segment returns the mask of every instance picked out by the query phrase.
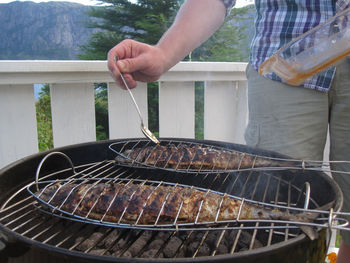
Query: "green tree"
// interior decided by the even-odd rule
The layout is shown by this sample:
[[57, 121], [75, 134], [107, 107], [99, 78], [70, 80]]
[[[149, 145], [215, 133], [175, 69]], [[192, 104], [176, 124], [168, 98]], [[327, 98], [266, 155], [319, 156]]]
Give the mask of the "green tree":
[[43, 151], [48, 150], [53, 148], [53, 144], [52, 123], [51, 111], [50, 96], [50, 89], [48, 84], [45, 84], [41, 90], [39, 94], [39, 98], [35, 105], [36, 107], [37, 129], [38, 133], [38, 137], [39, 151]]
[[218, 31], [217, 31], [203, 44], [192, 52], [188, 60], [197, 61], [214, 61], [229, 62], [248, 61], [249, 55], [249, 36], [247, 33], [247, 29], [249, 28], [251, 17], [247, 16], [251, 8], [252, 7], [245, 7], [241, 8], [236, 8], [231, 10], [230, 14], [226, 17], [225, 21]]
[[124, 39], [129, 38], [151, 44], [155, 44], [172, 23], [180, 4], [178, 0], [139, 0], [135, 3], [125, 0], [104, 0], [100, 2], [108, 5], [95, 8], [92, 8], [88, 15], [94, 18], [86, 26], [99, 29], [100, 31], [93, 34], [86, 45], [82, 45], [82, 49], [84, 53], [77, 56], [81, 59], [106, 59], [108, 51], [116, 44]]
[[104, 140], [109, 138], [109, 132], [108, 111], [107, 89], [107, 86], [105, 83], [95, 84], [95, 106], [96, 128], [96, 139], [99, 140]]

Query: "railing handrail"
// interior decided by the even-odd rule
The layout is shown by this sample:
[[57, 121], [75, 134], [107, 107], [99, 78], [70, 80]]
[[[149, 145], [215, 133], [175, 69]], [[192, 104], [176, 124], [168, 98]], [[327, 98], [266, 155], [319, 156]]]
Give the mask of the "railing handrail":
[[[105, 82], [114, 82], [109, 74], [106, 61], [63, 60], [0, 60], [0, 84], [26, 84], [49, 83], [82, 83]], [[245, 80], [245, 70], [247, 63], [243, 62], [180, 62], [163, 75], [161, 77], [159, 81], [179, 81], [179, 74], [186, 77], [182, 81], [195, 81], [218, 80], [230, 81]]]

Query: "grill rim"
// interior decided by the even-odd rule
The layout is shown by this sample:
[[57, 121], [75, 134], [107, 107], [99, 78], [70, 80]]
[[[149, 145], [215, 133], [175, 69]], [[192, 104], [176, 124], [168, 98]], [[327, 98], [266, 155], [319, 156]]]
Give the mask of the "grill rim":
[[[4, 233], [9, 240], [8, 244], [19, 242], [30, 248], [38, 248], [47, 252], [57, 254], [65, 258], [69, 256], [79, 260], [84, 259], [91, 260], [91, 262], [99, 261], [100, 262], [190, 262], [216, 262], [217, 260], [224, 261], [231, 261], [234, 259], [251, 258], [264, 256], [275, 253], [282, 249], [286, 249], [306, 242], [311, 242], [303, 233], [294, 238], [271, 245], [268, 247], [257, 248], [252, 250], [237, 252], [233, 254], [229, 254], [210, 256], [203, 256], [195, 258], [173, 258], [169, 259], [161, 258], [130, 258], [122, 257], [116, 258], [108, 256], [95, 255], [78, 251], [71, 251], [67, 249], [56, 247], [36, 241], [21, 235], [0, 224], [0, 231]], [[23, 166], [37, 167], [43, 157], [49, 153], [55, 151], [60, 151], [70, 156], [70, 152], [76, 151], [85, 153], [84, 147], [92, 148], [97, 147], [101, 147], [104, 151], [99, 151], [98, 156], [94, 155], [93, 161], [101, 161], [105, 159], [114, 159], [114, 154], [108, 149], [108, 145], [113, 142], [118, 142], [119, 140], [108, 140], [96, 142], [95, 141], [59, 147], [52, 150], [30, 155], [12, 163], [0, 169], [0, 184], [6, 177], [15, 175], [11, 174], [18, 169], [23, 169]], [[341, 190], [334, 180], [324, 174], [322, 177], [333, 189], [336, 196], [335, 199], [336, 203], [335, 210], [339, 210], [343, 201]], [[207, 140], [195, 140], [200, 142], [227, 145], [253, 151], [260, 153], [276, 155], [279, 157], [284, 156], [279, 154], [249, 147], [250, 146]], [[13, 191], [19, 187], [12, 184], [11, 189], [0, 195], [0, 203], [6, 200]], [[73, 164], [78, 165], [86, 163], [85, 159], [77, 161], [76, 158], [72, 158]], [[33, 179], [28, 179], [21, 175], [21, 185], [29, 182]], [[178, 138], [185, 141], [194, 139], [184, 139]], [[92, 154], [87, 154], [90, 159]], [[327, 231], [325, 229], [318, 232]]]

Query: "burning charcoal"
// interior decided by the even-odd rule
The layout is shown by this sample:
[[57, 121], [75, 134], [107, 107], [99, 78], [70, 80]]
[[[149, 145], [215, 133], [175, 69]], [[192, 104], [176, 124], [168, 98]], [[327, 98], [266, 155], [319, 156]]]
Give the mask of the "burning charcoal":
[[177, 235], [180, 239], [185, 240], [188, 238], [189, 232], [185, 231], [181, 231], [177, 233]]
[[146, 246], [148, 242], [151, 237], [152, 234], [149, 232], [144, 232], [132, 245], [128, 250], [134, 257], [138, 255], [142, 249]]
[[146, 258], [152, 258], [157, 254], [158, 250], [159, 249], [149, 249], [147, 250], [143, 253], [141, 257]]
[[206, 256], [210, 255], [210, 249], [208, 245], [209, 244], [203, 243], [200, 247], [200, 242], [193, 242], [188, 245], [186, 253], [187, 256], [193, 256], [196, 252], [196, 256]]
[[203, 243], [198, 249], [198, 251], [196, 255], [197, 256], [209, 256], [211, 252], [211, 251], [207, 243]]
[[171, 232], [167, 232], [159, 231], [157, 234], [157, 238], [159, 238], [161, 240], [167, 240], [171, 234]]
[[80, 236], [75, 239], [75, 243], [79, 243], [83, 241], [84, 239], [84, 238]]
[[234, 241], [237, 237], [238, 232], [237, 230], [234, 230], [227, 232], [225, 235], [226, 242], [229, 244], [233, 244]]
[[122, 256], [123, 257], [132, 258], [132, 255], [130, 251], [127, 251], [123, 253]]
[[120, 250], [126, 245], [127, 241], [124, 239], [120, 239], [112, 248], [111, 250], [114, 252], [118, 252], [118, 254]]
[[223, 244], [220, 244], [217, 249], [216, 252], [217, 255], [225, 254], [229, 253], [229, 250], [227, 246]]
[[254, 242], [253, 247], [254, 249], [263, 247], [263, 244], [257, 239], [255, 239]]
[[94, 240], [90, 239], [87, 239], [84, 241], [75, 248], [80, 251], [85, 251], [91, 248], [92, 246], [93, 248], [95, 244]]
[[[217, 245], [217, 243], [220, 237], [221, 232], [217, 231], [210, 231], [205, 240], [205, 242], [209, 244], [210, 247], [216, 247]], [[226, 240], [222, 238], [221, 243], [225, 242], [226, 244]]]
[[[241, 232], [241, 235], [239, 240], [239, 244], [243, 247], [245, 247], [245, 246], [249, 248], [252, 241], [253, 241], [253, 237], [249, 232], [245, 231]], [[253, 248], [258, 248], [263, 246], [259, 240], [255, 239], [254, 238]]]
[[198, 247], [200, 243], [200, 242], [195, 241], [197, 242], [192, 242], [188, 244], [186, 252], [186, 256], [192, 256], [194, 254]]
[[164, 255], [164, 257], [169, 258], [173, 258], [175, 256], [178, 249], [181, 245], [183, 241], [179, 238], [175, 236], [171, 238], [168, 243], [165, 247], [163, 251]]
[[155, 239], [157, 240], [153, 240], [149, 245], [148, 248], [151, 249], [157, 249], [159, 250], [164, 243], [164, 241], [160, 239]]
[[241, 231], [240, 240], [240, 241], [244, 243], [249, 245], [252, 240], [253, 236], [247, 232], [243, 231], [242, 233]]
[[173, 232], [168, 232], [158, 231], [156, 235], [155, 239], [159, 239], [159, 240], [163, 241], [164, 244], [171, 236], [172, 238]]
[[103, 249], [94, 249], [89, 252], [90, 253], [96, 255], [103, 255], [105, 250]]
[[[94, 247], [95, 247], [99, 240], [103, 237], [104, 233], [100, 232], [95, 232], [85, 240], [75, 248], [80, 251], [85, 251]], [[76, 240], [77, 243], [79, 243], [85, 238], [83, 237], [78, 237]]]
[[189, 238], [189, 241], [201, 241], [203, 237], [205, 232], [195, 232], [191, 234]]
[[180, 258], [184, 258], [185, 256], [185, 249], [183, 248], [179, 250], [177, 254], [177, 257]]
[[102, 240], [101, 245], [102, 246], [104, 246], [108, 248], [109, 247], [113, 245], [113, 244], [117, 239], [119, 235], [119, 231], [115, 229], [106, 237], [106, 238]]

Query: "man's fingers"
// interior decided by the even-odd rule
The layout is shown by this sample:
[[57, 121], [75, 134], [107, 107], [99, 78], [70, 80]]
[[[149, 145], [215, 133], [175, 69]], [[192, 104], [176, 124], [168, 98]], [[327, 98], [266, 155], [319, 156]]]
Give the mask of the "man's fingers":
[[139, 71], [149, 67], [149, 62], [144, 55], [139, 55], [138, 57], [132, 58], [121, 59], [117, 61], [117, 64], [120, 71], [124, 73], [131, 73]]
[[[132, 89], [136, 87], [137, 85], [137, 84], [132, 75], [127, 73], [125, 73], [124, 75], [123, 73], [123, 78], [124, 76], [125, 81], [130, 89]], [[123, 83], [122, 87], [125, 88], [124, 82], [121, 83]]]

